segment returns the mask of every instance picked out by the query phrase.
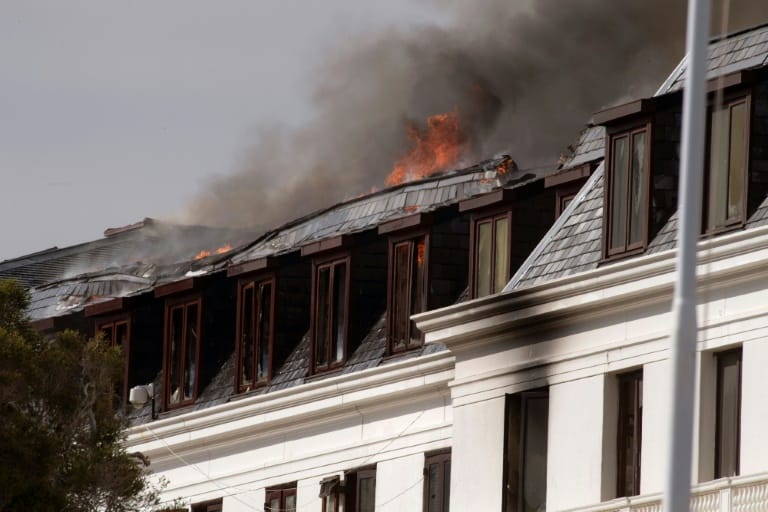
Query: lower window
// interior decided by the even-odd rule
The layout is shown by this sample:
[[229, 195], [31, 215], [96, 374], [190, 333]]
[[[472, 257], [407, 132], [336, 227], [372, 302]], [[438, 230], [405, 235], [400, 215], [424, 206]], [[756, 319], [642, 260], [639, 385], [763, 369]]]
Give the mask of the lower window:
[[643, 375], [642, 370], [624, 374], [618, 375], [619, 395], [617, 442], [617, 497], [633, 496], [640, 494], [640, 472], [642, 429]]
[[296, 483], [294, 483], [277, 486], [266, 489], [266, 495], [265, 512], [296, 512]]
[[320, 484], [320, 492], [319, 496], [322, 501], [322, 512], [339, 512], [339, 502], [340, 480], [339, 476], [334, 476], [322, 480]]
[[345, 476], [345, 512], [375, 512], [376, 468], [367, 468], [353, 471], [347, 472]]
[[715, 478], [735, 476], [739, 474], [740, 426], [741, 374], [742, 350], [740, 348], [715, 354], [717, 362], [717, 390], [715, 452]]
[[506, 429], [504, 508], [505, 512], [521, 512], [545, 510], [546, 506], [548, 408], [548, 390], [538, 390], [509, 395], [507, 399]]
[[191, 505], [191, 512], [222, 512], [222, 499], [218, 499], [202, 503], [194, 504]]
[[424, 512], [448, 512], [450, 500], [450, 484], [451, 456], [450, 451], [429, 455], [425, 458], [424, 479]]

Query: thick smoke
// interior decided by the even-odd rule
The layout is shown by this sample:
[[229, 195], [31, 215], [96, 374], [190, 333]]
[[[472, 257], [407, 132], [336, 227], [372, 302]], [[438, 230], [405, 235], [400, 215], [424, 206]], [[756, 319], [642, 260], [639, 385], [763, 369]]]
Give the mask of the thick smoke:
[[[596, 110], [626, 100], [652, 94], [680, 59], [684, 49], [686, 2], [682, 0], [474, 0], [441, 0], [441, 4], [455, 13], [451, 26], [426, 26], [405, 31], [394, 28], [344, 43], [323, 67], [313, 99], [318, 115], [300, 130], [288, 133], [276, 129], [264, 135], [234, 175], [210, 181], [189, 208], [189, 220], [198, 223], [266, 229], [332, 203], [382, 185], [394, 162], [409, 148], [403, 124], [407, 121], [421, 123], [427, 116], [457, 109], [473, 143], [473, 160], [480, 160], [503, 152], [512, 155], [522, 169], [554, 162]], [[753, 25], [768, 18], [763, 0], [730, 0], [727, 32]], [[723, 12], [719, 1], [713, 2], [716, 19]], [[714, 33], [720, 33], [721, 21], [713, 20]]]

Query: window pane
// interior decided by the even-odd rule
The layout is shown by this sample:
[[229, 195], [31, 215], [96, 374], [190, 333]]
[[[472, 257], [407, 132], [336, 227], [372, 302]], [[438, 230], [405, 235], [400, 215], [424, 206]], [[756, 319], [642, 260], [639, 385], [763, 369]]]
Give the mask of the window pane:
[[645, 192], [646, 156], [646, 132], [641, 132], [633, 135], [632, 146], [632, 161], [631, 178], [630, 201], [630, 228], [628, 244], [634, 244], [641, 243], [643, 239], [643, 231], [645, 216], [643, 214], [646, 202]]
[[[421, 237], [415, 240], [415, 245], [413, 261], [412, 296], [410, 312], [411, 315], [426, 311], [425, 297], [426, 283], [425, 238]], [[415, 344], [420, 344], [421, 334], [414, 322], [409, 321], [410, 327], [410, 338], [415, 341]]]
[[254, 300], [254, 286], [248, 286], [242, 290], [242, 307], [241, 316], [242, 320], [241, 349], [242, 358], [241, 373], [241, 386], [246, 387], [253, 383], [253, 368], [254, 346], [253, 320]]
[[269, 345], [271, 337], [271, 310], [272, 288], [270, 283], [264, 283], [260, 288], [259, 308], [258, 315], [259, 320], [258, 327], [258, 351], [259, 355], [258, 360], [258, 369], [257, 380], [262, 381], [268, 379], [269, 365]]
[[409, 318], [409, 274], [411, 251], [412, 244], [409, 242], [404, 242], [396, 245], [394, 249], [393, 287], [392, 342], [392, 347], [395, 349], [403, 347], [407, 341]]
[[509, 220], [507, 217], [495, 220], [495, 244], [494, 248], [495, 254], [494, 267], [494, 285], [491, 293], [498, 293], [504, 288], [509, 278]]
[[183, 320], [184, 314], [182, 306], [171, 309], [171, 318], [169, 352], [170, 369], [169, 376], [169, 389], [168, 400], [170, 404], [175, 404], [180, 402], [181, 398], [181, 378], [182, 344]]
[[346, 263], [339, 264], [334, 267], [334, 281], [333, 285], [334, 299], [333, 308], [334, 306], [334, 314], [333, 337], [335, 350], [333, 356], [333, 361], [338, 362], [342, 361], [344, 357], [344, 346], [346, 307]]
[[640, 483], [640, 469], [642, 410], [642, 373], [637, 373], [619, 376], [619, 407], [618, 442], [618, 472], [617, 497], [639, 495]]
[[358, 512], [374, 512], [375, 508], [375, 487], [374, 483], [375, 481], [373, 477], [361, 479], [359, 483], [359, 503]]
[[726, 206], [728, 186], [728, 166], [729, 158], [728, 154], [729, 142], [729, 111], [724, 109], [712, 111], [710, 129], [710, 158], [709, 181], [709, 196], [707, 216], [709, 229], [725, 226], [726, 218]]
[[490, 221], [478, 223], [477, 232], [477, 248], [476, 259], [477, 263], [475, 271], [476, 287], [477, 298], [491, 294], [490, 286], [491, 280], [491, 261], [492, 225]]
[[115, 333], [114, 344], [124, 348], [128, 340], [128, 322], [120, 322], [115, 325]]
[[716, 428], [716, 461], [715, 478], [739, 475], [739, 436], [740, 412], [741, 350], [718, 354], [717, 360], [718, 365]]
[[441, 512], [440, 507], [441, 490], [439, 486], [439, 477], [440, 465], [436, 463], [428, 465], [428, 512]]
[[522, 494], [522, 510], [526, 512], [533, 511], [545, 510], [546, 500], [547, 458], [548, 397], [543, 395], [526, 398], [524, 445], [523, 452], [524, 459], [521, 471], [523, 475]]
[[187, 308], [186, 339], [186, 355], [184, 369], [184, 398], [185, 400], [194, 398], [196, 373], [198, 334], [197, 330], [198, 316], [198, 309], [197, 304], [189, 304]]
[[730, 146], [728, 196], [728, 219], [741, 219], [744, 207], [744, 185], [746, 169], [745, 139], [746, 119], [746, 104], [742, 102], [731, 107]]
[[611, 202], [610, 233], [609, 248], [625, 248], [627, 208], [628, 156], [628, 139], [626, 136], [614, 139], [612, 151], [612, 156], [613, 172], [611, 176]]
[[318, 278], [316, 298], [317, 302], [315, 338], [315, 361], [317, 366], [325, 366], [328, 362], [328, 327], [330, 311], [329, 297], [330, 275], [330, 267], [326, 267], [318, 269]]
[[281, 503], [279, 498], [278, 497], [274, 497], [270, 499], [269, 505], [270, 511], [268, 512], [272, 512], [281, 511]]
[[113, 345], [115, 340], [114, 333], [114, 325], [110, 323], [111, 324], [106, 324], [101, 327], [101, 332], [103, 336], [104, 341], [109, 344]]
[[449, 460], [445, 462], [444, 469], [443, 494], [444, 512], [448, 512], [450, 503], [450, 481], [451, 465], [451, 461]]
[[295, 512], [296, 508], [296, 498], [295, 494], [291, 494], [286, 496], [285, 497], [284, 504], [284, 508], [285, 512]]

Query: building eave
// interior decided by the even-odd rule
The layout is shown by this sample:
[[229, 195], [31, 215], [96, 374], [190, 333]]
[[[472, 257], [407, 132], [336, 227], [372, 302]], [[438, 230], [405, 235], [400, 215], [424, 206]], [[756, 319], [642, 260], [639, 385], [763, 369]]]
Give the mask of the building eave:
[[[663, 301], [671, 302], [675, 270], [675, 249], [625, 260], [530, 287], [466, 302], [413, 316], [417, 326], [423, 332], [427, 343], [442, 343], [455, 353], [469, 347], [497, 341], [500, 337], [513, 338], [513, 330], [523, 330], [530, 327], [539, 328], [567, 319], [596, 317], [637, 305]], [[768, 274], [768, 227], [761, 227], [700, 241], [698, 245], [698, 286], [708, 290], [739, 281], [755, 279]]]
[[448, 384], [453, 377], [454, 358], [450, 352], [441, 352], [305, 384], [298, 388], [292, 388], [235, 400], [227, 403], [128, 428], [125, 446], [130, 449], [137, 449], [157, 463], [181, 453], [193, 453], [200, 449], [210, 450], [212, 446], [233, 443], [240, 439], [267, 436], [298, 429], [349, 414], [360, 414], [362, 410], [375, 408], [384, 404], [390, 406], [399, 400], [412, 401], [422, 395], [444, 392], [447, 400]]

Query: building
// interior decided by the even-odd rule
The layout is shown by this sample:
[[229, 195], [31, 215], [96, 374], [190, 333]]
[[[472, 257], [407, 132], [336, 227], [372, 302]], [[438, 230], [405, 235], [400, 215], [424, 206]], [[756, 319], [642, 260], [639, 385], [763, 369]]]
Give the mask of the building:
[[[447, 511], [450, 474], [451, 408], [448, 384], [453, 376], [453, 356], [440, 344], [425, 345], [409, 316], [500, 291], [554, 221], [556, 208], [572, 181], [544, 186], [552, 170], [520, 171], [509, 157], [500, 157], [471, 167], [390, 188], [341, 203], [262, 234], [170, 225], [149, 219], [127, 227], [107, 230], [103, 239], [63, 249], [53, 249], [0, 263], [0, 278], [16, 278], [30, 289], [32, 301], [29, 313], [37, 328], [50, 333], [69, 327], [103, 335], [106, 341], [123, 346], [126, 358], [122, 408], [132, 419], [126, 445], [150, 457], [154, 473], [170, 482], [163, 496], [169, 501], [180, 498], [195, 510], [374, 510], [421, 508], [424, 500]], [[129, 394], [144, 403], [138, 411], [128, 405]]]
[[[554, 170], [525, 171], [504, 157], [347, 201], [261, 234], [167, 225], [150, 220], [106, 233], [105, 239], [0, 263], [0, 277], [18, 277], [32, 292], [31, 318], [46, 332], [70, 326], [97, 333], [126, 349], [126, 385], [121, 392], [124, 411], [131, 419], [126, 445], [149, 456], [155, 473], [169, 480], [163, 499], [183, 498], [193, 512], [302, 510], [315, 512], [527, 510], [658, 511], [664, 468], [669, 379], [668, 364], [683, 61], [655, 95], [596, 113], [572, 154]], [[768, 361], [765, 284], [768, 247], [768, 25], [739, 33], [711, 45], [709, 62], [712, 105], [709, 116], [705, 219], [702, 227], [696, 448], [694, 511], [764, 510], [768, 503], [768, 401], [761, 369]], [[140, 409], [127, 405], [130, 393]]]
[[[444, 343], [456, 358], [451, 386], [452, 422], [452, 510], [509, 510], [659, 511], [666, 465], [670, 396], [669, 352], [674, 271], [678, 159], [683, 61], [655, 95], [594, 114], [594, 127], [584, 133], [575, 155], [605, 153], [605, 158], [502, 293], [415, 316], [429, 343]], [[768, 158], [768, 26], [762, 26], [711, 44], [709, 52], [709, 102], [703, 217], [699, 253], [697, 382], [692, 511], [768, 510], [768, 383], [764, 369], [768, 363], [768, 287], [763, 279], [768, 265], [768, 193], [766, 178]]]

